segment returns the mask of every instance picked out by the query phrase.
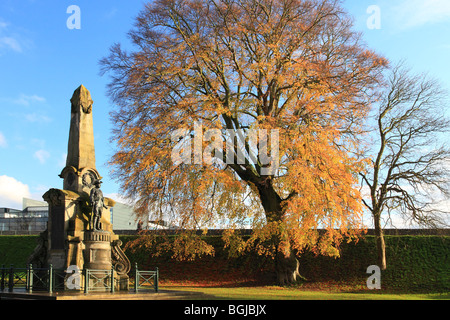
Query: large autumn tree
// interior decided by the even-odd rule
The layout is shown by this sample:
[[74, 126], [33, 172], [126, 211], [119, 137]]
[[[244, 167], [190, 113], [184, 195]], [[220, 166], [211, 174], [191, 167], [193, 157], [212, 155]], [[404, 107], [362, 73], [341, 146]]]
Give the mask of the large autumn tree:
[[[255, 232], [245, 243], [232, 232], [227, 232], [227, 244], [252, 245], [276, 259], [278, 282], [282, 284], [294, 282], [299, 275], [297, 255], [307, 249], [322, 254], [338, 256], [338, 246], [343, 239], [357, 236], [361, 228], [362, 205], [358, 187], [358, 175], [364, 164], [360, 156], [359, 141], [363, 121], [369, 110], [374, 91], [380, 80], [386, 61], [367, 48], [352, 27], [352, 21], [337, 0], [155, 0], [144, 7], [129, 35], [135, 48], [127, 53], [119, 44], [112, 46], [110, 54], [101, 61], [103, 72], [111, 75], [109, 93], [117, 107], [111, 115], [115, 124], [114, 137], [119, 147], [113, 158], [114, 172], [127, 196], [135, 200], [137, 212], [144, 215], [150, 213], [171, 216], [177, 225], [189, 230], [208, 227], [219, 221], [233, 229], [243, 222], [250, 223]], [[173, 161], [173, 152], [184, 143], [186, 148], [193, 148], [191, 161]], [[250, 138], [252, 132], [258, 132], [260, 152], [256, 152]], [[230, 132], [235, 132], [236, 142], [233, 148], [226, 147], [225, 142], [230, 139]], [[213, 143], [223, 143], [223, 148], [213, 153], [207, 146]], [[223, 137], [218, 141], [208, 136], [208, 132], [219, 132]], [[173, 138], [180, 130], [188, 133], [185, 137]], [[245, 146], [245, 152], [239, 152], [238, 145]]]

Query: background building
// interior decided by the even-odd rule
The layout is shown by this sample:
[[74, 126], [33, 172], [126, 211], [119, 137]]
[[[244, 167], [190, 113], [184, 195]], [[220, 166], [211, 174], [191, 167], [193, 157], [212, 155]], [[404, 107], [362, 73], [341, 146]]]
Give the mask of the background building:
[[[47, 228], [48, 214], [48, 204], [45, 202], [24, 198], [22, 210], [11, 208], [0, 207], [0, 234], [37, 234], [43, 231]], [[139, 219], [137, 219], [132, 207], [128, 205], [120, 203], [116, 203], [116, 205], [112, 208], [110, 217], [114, 230], [137, 230], [138, 228]], [[165, 228], [160, 225], [147, 221], [141, 223], [141, 229], [154, 228]]]
[[111, 222], [113, 225], [113, 230], [136, 230], [138, 225], [137, 219], [132, 207], [128, 205], [116, 202], [115, 206], [111, 210]]

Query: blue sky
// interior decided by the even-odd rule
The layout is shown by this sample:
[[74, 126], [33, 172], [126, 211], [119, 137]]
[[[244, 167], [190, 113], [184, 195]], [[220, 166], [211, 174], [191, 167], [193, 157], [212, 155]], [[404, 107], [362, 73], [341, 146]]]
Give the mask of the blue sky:
[[[0, 207], [21, 208], [22, 196], [42, 201], [42, 195], [50, 188], [62, 188], [62, 181], [58, 176], [65, 164], [70, 118], [70, 99], [74, 90], [83, 83], [90, 92], [94, 101], [93, 110], [97, 169], [103, 177], [103, 193], [113, 197], [119, 193], [119, 186], [111, 178], [107, 163], [114, 151], [114, 144], [110, 142], [112, 124], [108, 118], [113, 106], [106, 94], [107, 76], [100, 77], [98, 61], [108, 53], [108, 48], [115, 42], [129, 44], [126, 36], [145, 1], [101, 0], [90, 1], [82, 0], [1, 0], [0, 5]], [[369, 46], [393, 62], [403, 59], [417, 72], [427, 72], [441, 81], [445, 88], [450, 89], [450, 0], [346, 0], [343, 5], [355, 19], [355, 29], [363, 32], [365, 40]], [[69, 29], [66, 24], [72, 13], [66, 11], [71, 4], [80, 7], [80, 29]], [[367, 24], [368, 20], [373, 22], [373, 10], [366, 12], [370, 6], [380, 12], [380, 28], [370, 29]]]

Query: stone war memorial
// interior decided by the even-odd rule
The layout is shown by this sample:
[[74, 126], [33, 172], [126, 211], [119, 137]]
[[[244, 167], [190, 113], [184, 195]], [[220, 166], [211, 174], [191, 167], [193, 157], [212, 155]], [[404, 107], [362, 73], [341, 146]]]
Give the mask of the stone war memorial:
[[[49, 214], [47, 230], [40, 235], [39, 244], [29, 258], [28, 262], [34, 268], [47, 268], [51, 265], [53, 269], [78, 270], [80, 277], [78, 283], [87, 283], [91, 287], [100, 290], [113, 286], [115, 290], [128, 290], [128, 273], [131, 268], [130, 262], [122, 250], [118, 235], [114, 234], [112, 225], [110, 221], [111, 209], [115, 204], [114, 200], [104, 197], [100, 188], [102, 178], [96, 168], [93, 126], [93, 102], [89, 91], [82, 85], [75, 90], [71, 100], [71, 115], [67, 157], [66, 164], [60, 175], [63, 180], [63, 189], [52, 188], [42, 196], [49, 206]], [[81, 289], [81, 285], [75, 285], [67, 279], [71, 273], [67, 273], [64, 280], [64, 289]], [[99, 274], [91, 275], [92, 279], [87, 279], [86, 270], [105, 270], [105, 275]], [[113, 272], [114, 285], [110, 284], [105, 286], [105, 281], [110, 281], [108, 275]]]

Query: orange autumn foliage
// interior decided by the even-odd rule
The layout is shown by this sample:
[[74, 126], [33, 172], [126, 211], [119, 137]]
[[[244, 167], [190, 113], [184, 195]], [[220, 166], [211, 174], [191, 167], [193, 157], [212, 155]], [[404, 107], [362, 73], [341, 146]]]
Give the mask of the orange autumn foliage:
[[[353, 31], [351, 19], [343, 11], [338, 0], [156, 0], [146, 6], [137, 18], [134, 28], [129, 34], [136, 49], [129, 54], [118, 45], [112, 46], [110, 55], [102, 60], [103, 72], [111, 74], [109, 93], [118, 108], [111, 114], [115, 124], [114, 137], [118, 150], [112, 160], [114, 174], [121, 183], [123, 192], [135, 201], [138, 213], [144, 215], [149, 212], [188, 230], [226, 226], [231, 229], [245, 225], [253, 227], [254, 234], [245, 242], [228, 231], [228, 245], [236, 245], [236, 253], [244, 251], [246, 245], [260, 246], [260, 254], [276, 256], [278, 251], [287, 257], [293, 249], [299, 252], [307, 248], [322, 254], [337, 256], [339, 243], [346, 237], [356, 237], [360, 231], [362, 208], [357, 183], [357, 175], [364, 161], [359, 150], [362, 125], [387, 61], [364, 46], [358, 33]], [[195, 123], [201, 123], [202, 130], [219, 129], [225, 137], [227, 129], [241, 130], [246, 133], [254, 129], [279, 129], [279, 169], [271, 175], [261, 175], [262, 161], [228, 164], [218, 161], [208, 164], [172, 164], [171, 153], [176, 143], [171, 140], [171, 134], [182, 127], [193, 133]], [[202, 140], [202, 151], [209, 143]], [[326, 229], [322, 235], [317, 229]]]

